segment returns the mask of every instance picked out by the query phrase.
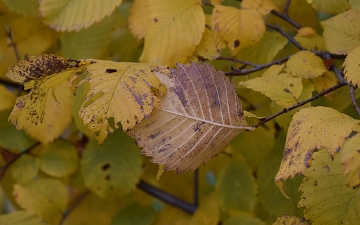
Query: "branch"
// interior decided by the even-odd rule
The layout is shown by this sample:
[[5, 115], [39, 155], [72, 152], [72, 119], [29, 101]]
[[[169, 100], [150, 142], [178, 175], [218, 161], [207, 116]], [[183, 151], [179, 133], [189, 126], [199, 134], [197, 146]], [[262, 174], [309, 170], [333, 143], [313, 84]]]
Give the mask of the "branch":
[[290, 18], [288, 14], [291, 1], [292, 0], [287, 0], [284, 11], [284, 13], [281, 13], [277, 11], [273, 10], [272, 9], [271, 13], [277, 16], [291, 24], [293, 26], [297, 28], [298, 29], [300, 29], [302, 26]]
[[199, 207], [199, 168], [197, 168], [194, 172], [194, 197], [193, 204], [197, 207]]
[[277, 31], [285, 37], [292, 43], [300, 50], [307, 50], [301, 46], [294, 38], [287, 34], [286, 33], [286, 32], [281, 29], [277, 24], [275, 26], [273, 25], [266, 24], [267, 27], [273, 29]]
[[353, 104], [354, 109], [355, 108], [359, 115], [360, 117], [360, 109], [357, 103], [355, 95], [355, 89], [354, 85], [350, 85], [350, 89], [351, 87], [349, 94]]
[[347, 85], [347, 83], [338, 83], [338, 84], [325, 90], [318, 94], [306, 100], [299, 102], [296, 104], [288, 108], [285, 108], [281, 111], [277, 113], [265, 118], [258, 123], [258, 124], [254, 126], [256, 128], [262, 125], [279, 116], [290, 111], [308, 103], [329, 93], [334, 91], [342, 87]]
[[196, 212], [197, 207], [195, 204], [191, 204], [165, 192], [152, 186], [144, 181], [141, 180], [137, 185], [138, 188], [151, 195], [163, 201], [180, 209], [190, 214], [194, 214], [195, 210]]
[[60, 225], [62, 225], [70, 214], [83, 200], [89, 193], [89, 190], [87, 190], [79, 196], [75, 201], [73, 205], [67, 210], [63, 213], [62, 218], [62, 219], [59, 224]]

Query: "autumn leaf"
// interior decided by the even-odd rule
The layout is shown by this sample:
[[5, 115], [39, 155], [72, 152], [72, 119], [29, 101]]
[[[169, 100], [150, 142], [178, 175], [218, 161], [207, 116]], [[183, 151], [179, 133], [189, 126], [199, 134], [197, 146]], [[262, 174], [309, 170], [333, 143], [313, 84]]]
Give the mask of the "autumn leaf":
[[85, 72], [80, 74], [75, 75], [72, 79], [72, 85], [77, 86], [88, 83], [90, 86], [89, 90], [85, 93], [86, 97], [79, 113], [85, 124], [88, 124], [90, 129], [94, 132], [99, 144], [103, 143], [106, 137], [120, 127], [125, 131], [133, 127], [145, 118], [149, 117], [154, 108], [159, 104], [160, 98], [166, 93], [166, 88], [152, 72], [150, 64], [130, 63], [115, 62], [102, 60], [92, 60], [93, 64], [88, 65]]
[[316, 33], [316, 31], [310, 27], [303, 27], [299, 29], [298, 32], [294, 38], [299, 44], [305, 48], [311, 50], [317, 50], [324, 51], [326, 50], [324, 38]]
[[146, 33], [147, 16], [148, 10], [148, 4], [149, 0], [134, 0], [129, 12], [129, 18], [128, 16], [129, 24], [129, 28], [132, 34], [139, 40], [144, 38]]
[[153, 112], [152, 116], [128, 132], [129, 135], [136, 139], [138, 146], [143, 147], [142, 153], [153, 157], [152, 162], [165, 165], [165, 170], [175, 170], [179, 173], [188, 170], [193, 170], [205, 163], [220, 152], [234, 137], [242, 131], [250, 128], [246, 126], [241, 106], [233, 87], [223, 74], [207, 64], [200, 65], [192, 62], [189, 66], [178, 64], [177, 68], [170, 71], [160, 71], [156, 73], [158, 77], [167, 87], [167, 94], [158, 107]]
[[40, 217], [39, 217], [34, 214], [27, 211], [23, 211], [21, 210], [19, 211], [18, 211], [3, 215], [0, 215], [0, 224], [22, 225], [24, 224], [29, 225], [42, 225], [44, 224]]
[[15, 93], [10, 92], [5, 86], [1, 85], [0, 86], [0, 103], [1, 101], [0, 107], [0, 111], [7, 110], [7, 109], [11, 109], [15, 103], [16, 97]]
[[243, 0], [241, 3], [241, 8], [244, 9], [251, 9], [256, 10], [262, 14], [263, 15], [265, 15], [271, 12], [271, 10], [273, 10], [280, 11], [273, 0]]
[[[334, 72], [327, 71], [320, 76], [319, 76], [313, 79], [313, 81], [316, 91], [319, 93], [331, 87], [336, 85], [338, 82], [338, 81]], [[331, 94], [332, 96], [333, 92], [326, 95], [324, 96], [331, 99]]]
[[38, 0], [25, 0], [27, 1], [19, 0], [3, 0], [4, 4], [11, 10], [22, 15], [27, 16], [37, 17], [39, 16], [38, 7]]
[[358, 132], [357, 134], [347, 140], [344, 145], [340, 152], [341, 152], [344, 174], [348, 174], [348, 179], [347, 184], [351, 187], [355, 187], [359, 185], [360, 183], [360, 147], [359, 149], [360, 143], [360, 135]]
[[353, 127], [360, 123], [359, 121], [354, 119], [331, 108], [324, 107], [318, 106], [320, 107], [309, 107], [301, 110], [294, 115], [288, 130], [284, 151], [283, 159], [278, 172], [275, 178], [276, 181], [285, 180], [290, 176], [292, 178], [299, 173], [303, 173], [307, 167], [311, 166], [312, 156], [312, 152], [316, 149], [326, 148], [333, 157], [341, 148], [346, 138], [350, 135]]
[[[105, 16], [109, 16], [114, 10], [123, 1], [121, 0], [98, 1], [96, 0], [64, 0], [59, 1], [57, 0], [39, 0], [39, 10], [45, 24], [58, 31], [71, 31], [73, 30], [78, 31], [83, 28], [86, 28], [93, 24], [102, 20]], [[78, 13], [80, 12], [87, 12], [85, 13]]]
[[[255, 10], [244, 10], [233, 7], [228, 6], [216, 5], [213, 12], [212, 16], [213, 22], [215, 32], [218, 32], [221, 37], [228, 43], [228, 47], [236, 54], [239, 49], [253, 45], [257, 43], [263, 37], [265, 30], [265, 24], [260, 13]], [[246, 33], [242, 31], [246, 29]]]
[[290, 57], [286, 64], [285, 70], [292, 73], [295, 77], [296, 76], [303, 78], [313, 78], [322, 75], [326, 70], [325, 66], [321, 58], [317, 56], [313, 53], [309, 51], [300, 51], [291, 56]]
[[359, 216], [360, 208], [359, 188], [353, 188], [346, 186], [347, 176], [343, 172], [341, 158], [340, 154], [335, 155], [333, 158], [324, 150], [314, 153], [314, 161], [310, 168], [305, 169], [303, 182], [299, 188], [303, 193], [298, 205], [300, 207], [305, 207], [304, 212], [305, 218], [311, 221], [313, 225], [327, 224], [331, 225], [344, 224], [359, 224], [360, 220]]
[[359, 62], [360, 50], [360, 46], [357, 47], [351, 51], [349, 53], [345, 59], [344, 64], [345, 69], [344, 71], [346, 80], [357, 86], [360, 86], [360, 80], [359, 75], [360, 69]]
[[307, 225], [309, 224], [306, 220], [298, 218], [299, 217], [293, 216], [291, 217], [287, 215], [284, 215], [284, 216], [277, 218], [277, 220], [271, 225]]
[[307, 0], [307, 2], [311, 3], [314, 8], [321, 12], [324, 12], [328, 14], [337, 14], [345, 11], [350, 9], [350, 5], [348, 1], [349, 0]]

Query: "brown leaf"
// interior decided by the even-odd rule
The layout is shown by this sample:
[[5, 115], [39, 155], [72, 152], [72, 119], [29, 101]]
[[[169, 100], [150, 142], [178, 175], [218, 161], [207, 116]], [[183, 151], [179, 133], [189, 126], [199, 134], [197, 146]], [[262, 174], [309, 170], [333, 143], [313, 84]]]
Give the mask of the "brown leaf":
[[143, 148], [142, 153], [153, 157], [152, 162], [162, 165], [165, 165], [164, 170], [174, 170], [178, 173], [188, 170], [192, 171], [209, 160], [216, 155], [237, 135], [244, 130], [253, 128], [247, 127], [244, 119], [241, 104], [238, 100], [234, 87], [228, 80], [221, 71], [217, 71], [208, 64], [201, 64], [193, 63], [189, 66], [178, 64], [176, 69], [171, 69], [171, 73], [162, 71], [155, 73], [161, 81], [167, 88], [167, 95], [161, 100], [159, 108], [154, 110], [152, 116], [127, 133], [136, 139], [138, 145]]

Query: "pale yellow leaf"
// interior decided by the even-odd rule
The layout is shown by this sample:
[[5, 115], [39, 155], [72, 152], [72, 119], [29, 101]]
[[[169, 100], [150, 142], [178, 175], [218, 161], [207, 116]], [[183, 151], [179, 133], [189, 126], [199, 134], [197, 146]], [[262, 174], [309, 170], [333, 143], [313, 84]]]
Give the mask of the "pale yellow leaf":
[[302, 91], [303, 87], [301, 78], [294, 77], [287, 73], [283, 73], [277, 75], [269, 76], [254, 78], [254, 79], [242, 82], [240, 84], [248, 88], [262, 93], [270, 98], [274, 101], [281, 106], [286, 108], [291, 106], [297, 103], [297, 99], [300, 95]]
[[302, 37], [308, 37], [312, 36], [316, 34], [316, 31], [310, 27], [303, 27], [299, 29], [297, 35], [295, 36]]
[[325, 21], [322, 21], [321, 24], [324, 29], [323, 38], [324, 36], [325, 43], [327, 50], [332, 53], [339, 54], [347, 54], [356, 47], [360, 44], [360, 26], [358, 26], [360, 19], [360, 12], [356, 10], [353, 9], [337, 15]]
[[267, 69], [262, 73], [262, 77], [273, 76], [275, 76], [281, 73], [281, 72], [285, 66], [285, 64], [280, 64], [282, 65], [273, 65]]
[[262, 119], [265, 117], [260, 117], [250, 112], [244, 110], [243, 113], [244, 111], [244, 117], [247, 118], [247, 117], [250, 118]]
[[345, 79], [355, 85], [360, 86], [360, 75], [359, 77], [360, 71], [360, 65], [359, 61], [360, 55], [360, 46], [357, 47], [351, 51], [349, 53], [345, 59], [344, 63], [343, 65], [345, 69], [344, 71], [345, 75]]
[[326, 70], [325, 66], [321, 58], [317, 56], [313, 53], [309, 51], [299, 51], [290, 57], [286, 64], [285, 70], [292, 73], [295, 77], [296, 76], [303, 78], [313, 78], [322, 75]]
[[133, 129], [127, 133], [136, 139], [138, 146], [143, 147], [142, 153], [153, 157], [152, 161], [158, 164], [165, 165], [164, 170], [175, 170], [179, 173], [188, 170], [194, 170], [208, 161], [222, 150], [237, 134], [246, 129], [253, 129], [250, 127], [246, 127], [246, 123], [243, 117], [242, 109], [234, 88], [221, 71], [217, 71], [212, 67], [207, 64], [200, 65], [192, 62], [189, 67], [178, 63], [177, 69], [172, 69], [171, 72], [161, 71], [156, 73], [157, 77], [167, 86], [167, 93], [160, 103], [159, 107], [153, 111], [151, 117], [144, 121]]
[[350, 9], [350, 5], [348, 1], [349, 0], [306, 0], [310, 3], [311, 3], [314, 8], [321, 12], [324, 12], [330, 14], [337, 14], [345, 11]]
[[226, 43], [222, 40], [219, 37], [217, 32], [214, 32], [214, 28], [212, 25], [211, 15], [206, 15], [206, 28], [201, 40], [200, 44], [197, 46], [196, 51], [198, 54], [206, 59], [210, 59], [211, 60], [215, 59], [220, 56], [220, 50], [226, 47]]
[[[149, 117], [154, 108], [159, 104], [160, 98], [166, 93], [166, 88], [152, 72], [152, 67], [148, 64], [115, 62], [100, 60], [94, 60], [86, 69], [85, 73], [75, 75], [72, 80], [72, 84], [76, 86], [86, 83], [90, 84], [90, 88], [86, 94], [86, 98], [79, 112], [80, 116], [83, 120], [95, 134], [100, 145], [108, 135], [121, 127], [125, 131], [133, 127], [145, 118]], [[75, 83], [80, 79], [80, 83]]]
[[243, 0], [241, 3], [241, 8], [244, 9], [251, 9], [256, 10], [262, 14], [263, 15], [265, 15], [271, 12], [271, 10], [281, 11], [277, 8], [277, 7], [274, 1], [275, 0]]
[[302, 46], [307, 49], [312, 50], [317, 50], [324, 51], [326, 50], [324, 38], [316, 33], [317, 32], [310, 27], [304, 27], [299, 29], [297, 35], [294, 37], [297, 42]]
[[43, 18], [43, 22], [48, 25], [52, 28], [58, 31], [71, 31], [73, 30], [78, 31], [83, 28], [86, 28], [93, 24], [102, 20], [105, 16], [109, 16], [114, 10], [118, 6], [119, 6], [122, 0], [108, 0], [106, 1], [90, 0], [41, 0], [39, 2], [39, 10]]
[[139, 40], [145, 37], [147, 21], [148, 11], [148, 0], [134, 0], [131, 6], [129, 13], [128, 21], [129, 23], [129, 28], [132, 34]]
[[16, 94], [11, 92], [4, 86], [0, 84], [0, 111], [1, 111], [5, 110], [10, 109], [14, 106], [16, 98]]
[[202, 35], [205, 29], [205, 16], [201, 6], [201, 0], [184, 0], [180, 1], [176, 0], [148, 0], [148, 7], [144, 49], [139, 62], [158, 62], [169, 66], [173, 66], [178, 62], [185, 62], [194, 53], [196, 46], [200, 43]]
[[214, 28], [214, 32], [219, 32], [219, 34], [228, 44], [228, 46], [233, 52], [235, 55], [239, 50], [239, 49], [253, 45], [260, 41], [263, 36], [265, 32], [265, 24], [261, 14], [255, 10], [240, 10], [234, 7], [216, 5], [213, 12], [212, 16]]
[[357, 134], [346, 141], [341, 151], [342, 158], [343, 168], [345, 174], [349, 174], [348, 185], [352, 187], [357, 187], [360, 183], [360, 153], [359, 149], [360, 143], [360, 133], [357, 133]]
[[350, 135], [353, 127], [360, 123], [359, 121], [354, 119], [331, 108], [319, 106], [317, 107], [310, 107], [303, 109], [296, 113], [292, 119], [287, 135], [284, 151], [284, 155], [278, 172], [275, 178], [276, 181], [287, 179], [289, 176], [293, 178], [296, 174], [303, 173], [307, 167], [311, 166], [312, 154], [315, 149], [319, 149], [326, 148], [329, 153], [333, 156], [340, 150], [346, 138]]
[[[316, 91], [319, 93], [331, 87], [336, 85], [338, 83], [338, 79], [337, 79], [335, 74], [331, 71], [326, 71], [324, 74], [313, 79], [313, 81]], [[331, 95], [334, 93], [332, 92], [324, 96], [328, 97], [326, 98], [331, 98]]]
[[287, 215], [285, 215], [281, 217], [278, 217], [274, 223], [271, 225], [309, 225], [309, 224], [306, 220], [298, 218], [299, 217], [293, 216], [291, 217]]

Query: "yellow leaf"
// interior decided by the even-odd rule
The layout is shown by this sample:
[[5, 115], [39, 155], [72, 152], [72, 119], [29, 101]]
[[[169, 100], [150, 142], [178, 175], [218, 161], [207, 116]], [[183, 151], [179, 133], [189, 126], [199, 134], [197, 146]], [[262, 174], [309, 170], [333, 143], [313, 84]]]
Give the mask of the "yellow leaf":
[[212, 25], [211, 17], [210, 15], [206, 15], [206, 28], [201, 40], [200, 44], [197, 46], [196, 51], [198, 54], [206, 59], [210, 59], [211, 60], [215, 59], [220, 56], [220, 50], [226, 47], [226, 45], [224, 41], [219, 38], [218, 33], [214, 32], [214, 28]]
[[324, 29], [323, 37], [324, 37], [327, 50], [332, 53], [339, 54], [347, 54], [356, 47], [360, 44], [360, 26], [358, 26], [360, 19], [360, 12], [356, 10], [351, 9], [351, 10], [345, 12], [331, 18], [325, 21], [322, 21], [321, 24]]
[[180, 1], [176, 0], [148, 0], [148, 7], [144, 49], [139, 62], [157, 62], [171, 66], [173, 66], [178, 62], [185, 62], [194, 52], [200, 41], [205, 28], [205, 16], [201, 6], [201, 0], [184, 0]]
[[11, 10], [15, 12], [24, 16], [39, 16], [38, 7], [38, 0], [3, 0], [4, 4]]
[[267, 69], [262, 73], [262, 77], [272, 76], [276, 76], [281, 73], [281, 72], [285, 66], [285, 64], [280, 64], [282, 65], [273, 65]]
[[297, 35], [294, 37], [297, 42], [302, 46], [307, 49], [312, 50], [317, 50], [324, 51], [326, 50], [324, 38], [323, 37], [318, 35], [312, 28], [308, 27], [304, 27], [299, 29]]
[[[324, 74], [313, 79], [313, 82], [318, 93], [319, 93], [337, 84], [338, 82], [338, 81], [335, 75], [332, 71], [326, 71]], [[326, 98], [331, 98], [331, 95], [334, 93], [332, 92], [324, 96], [328, 97]]]
[[260, 41], [263, 36], [265, 32], [265, 24], [260, 13], [255, 10], [240, 10], [234, 7], [226, 6], [216, 5], [213, 12], [212, 16], [214, 28], [214, 32], [219, 32], [219, 35], [227, 42], [229, 47], [235, 55], [239, 50], [239, 49], [253, 45]]
[[220, 217], [220, 210], [218, 201], [217, 196], [213, 193], [201, 199], [199, 206], [199, 207], [196, 211], [191, 219], [190, 224], [191, 225], [217, 225], [219, 221]]
[[349, 52], [348, 56], [346, 57], [343, 65], [345, 68], [344, 72], [345, 74], [345, 79], [355, 85], [360, 86], [360, 75], [359, 77], [360, 69], [359, 59], [360, 55], [360, 46], [357, 47]]
[[221, 5], [223, 1], [224, 0], [210, 0], [210, 3], [213, 5]]
[[309, 51], [301, 51], [296, 53], [290, 57], [286, 64], [285, 70], [292, 73], [295, 77], [296, 76], [303, 78], [313, 78], [322, 75], [326, 70], [325, 66], [321, 58], [317, 56], [313, 53]]
[[277, 7], [273, 0], [243, 0], [241, 3], [241, 8], [244, 9], [251, 9], [256, 10], [262, 14], [263, 15], [265, 15], [271, 12], [271, 10], [281, 11], [277, 8]]
[[237, 134], [246, 129], [253, 129], [250, 127], [246, 127], [246, 123], [243, 117], [242, 109], [234, 88], [221, 71], [215, 71], [215, 69], [207, 64], [200, 65], [192, 62], [189, 67], [180, 64], [170, 72], [162, 71], [155, 73], [158, 77], [167, 87], [167, 93], [160, 103], [159, 107], [153, 111], [151, 117], [144, 121], [133, 129], [127, 133], [137, 140], [138, 146], [143, 147], [142, 153], [153, 157], [152, 162], [162, 165], [165, 165], [164, 170], [175, 170], [179, 173], [188, 170], [194, 170], [208, 161], [214, 156], [218, 154]]
[[119, 6], [122, 0], [110, 0], [106, 1], [88, 0], [40, 0], [39, 3], [40, 3], [39, 10], [43, 19], [44, 23], [48, 25], [52, 28], [58, 31], [71, 31], [73, 30], [78, 31], [81, 29], [86, 28], [93, 24], [102, 20], [105, 16], [109, 16], [114, 10], [118, 6]]
[[[86, 94], [86, 98], [79, 112], [80, 117], [84, 120], [84, 124], [88, 124], [90, 129], [94, 132], [99, 144], [103, 143], [106, 137], [121, 126], [125, 131], [133, 127], [145, 118], [149, 117], [154, 108], [159, 104], [160, 98], [166, 93], [166, 88], [152, 72], [150, 64], [126, 63], [98, 60], [94, 60], [92, 64], [88, 65], [85, 73], [74, 76], [72, 80], [73, 85], [80, 85], [87, 83], [91, 86]], [[82, 79], [80, 83], [76, 84], [77, 79]]]
[[25, 211], [18, 211], [7, 214], [1, 215], [0, 216], [0, 224], [19, 225], [25, 225], [23, 224], [30, 225], [44, 225], [43, 221], [38, 217], [32, 213]]
[[358, 11], [360, 11], [360, 2], [357, 0], [349, 0], [349, 4], [350, 4], [352, 9], [354, 9]]
[[298, 218], [299, 217], [294, 216], [290, 217], [290, 216], [285, 215], [281, 217], [276, 218], [278, 219], [271, 225], [307, 225], [309, 224], [306, 220]]
[[297, 99], [300, 95], [302, 91], [303, 87], [301, 78], [294, 77], [287, 73], [284, 73], [276, 75], [256, 78], [246, 81], [239, 83], [242, 85], [253, 90], [258, 91], [262, 93], [270, 98], [278, 104], [286, 108], [291, 106], [297, 103]]
[[129, 20], [129, 28], [132, 34], [139, 40], [145, 37], [147, 21], [148, 13], [148, 0], [134, 0], [133, 4], [131, 6], [129, 13], [128, 22]]
[[360, 183], [360, 154], [359, 150], [360, 142], [360, 135], [358, 132], [357, 134], [346, 141], [342, 149], [341, 149], [343, 168], [345, 174], [349, 174], [348, 185], [352, 187], [357, 187]]
[[244, 117], [247, 118], [247, 117], [250, 118], [262, 119], [265, 117], [260, 117], [250, 112], [244, 110], [243, 113], [244, 111]]
[[310, 3], [311, 3], [314, 8], [321, 12], [324, 12], [330, 14], [337, 14], [345, 11], [350, 9], [350, 5], [348, 1], [349, 0], [306, 0]]
[[324, 107], [318, 106], [320, 107], [309, 107], [301, 110], [294, 115], [288, 130], [284, 151], [284, 155], [278, 172], [275, 178], [276, 181], [287, 179], [289, 176], [293, 177], [299, 173], [303, 173], [307, 167], [311, 166], [312, 156], [312, 152], [316, 149], [326, 148], [333, 157], [341, 148], [346, 138], [350, 135], [353, 127], [360, 123], [354, 119], [331, 108]]
[[1, 101], [0, 107], [0, 111], [1, 111], [5, 110], [10, 109], [14, 106], [16, 98], [16, 97], [15, 93], [10, 92], [5, 86], [1, 85], [0, 86], [0, 103]]

